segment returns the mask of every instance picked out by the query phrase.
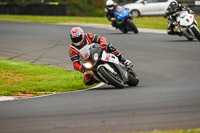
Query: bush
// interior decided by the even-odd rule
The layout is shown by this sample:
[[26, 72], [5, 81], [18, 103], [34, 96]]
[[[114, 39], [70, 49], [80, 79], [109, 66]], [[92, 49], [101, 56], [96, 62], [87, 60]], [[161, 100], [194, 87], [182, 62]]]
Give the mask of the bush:
[[[100, 17], [104, 16], [104, 8], [106, 1], [107, 0], [54, 0], [54, 2], [63, 3], [67, 3], [67, 15], [72, 16], [91, 16]], [[42, 1], [40, 0], [8, 0], [0, 0], [0, 2], [15, 3], [21, 4], [28, 3], [39, 3]], [[52, 2], [52, 0], [44, 0], [45, 3]]]
[[92, 0], [75, 0], [77, 1], [66, 0], [67, 2], [67, 11], [69, 16], [91, 16], [100, 17], [104, 16], [104, 12], [105, 0], [98, 1]]

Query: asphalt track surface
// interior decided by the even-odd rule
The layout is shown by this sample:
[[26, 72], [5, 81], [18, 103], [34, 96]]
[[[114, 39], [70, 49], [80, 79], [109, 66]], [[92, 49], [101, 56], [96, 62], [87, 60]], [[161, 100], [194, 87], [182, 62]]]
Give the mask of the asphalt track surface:
[[[90, 32], [107, 37], [109, 41], [116, 45], [126, 58], [130, 59], [134, 64], [134, 69], [140, 78], [140, 83], [138, 87], [127, 87], [124, 89], [116, 89], [110, 86], [104, 86], [95, 89], [79, 92], [58, 94], [44, 97], [0, 102], [0, 132], [3, 133], [94, 133], [104, 133], [136, 131], [148, 131], [158, 129], [196, 128], [200, 127], [200, 42], [196, 40], [194, 41], [188, 41], [183, 37], [173, 36], [169, 36], [165, 34], [141, 33], [137, 35], [131, 33], [127, 34], [121, 34], [118, 30], [95, 29], [96, 28], [82, 27], [86, 32]], [[68, 26], [44, 24], [18, 23], [8, 22], [0, 22], [0, 57], [4, 58], [55, 66], [64, 68], [71, 69], [71, 62], [68, 56], [68, 44], [70, 43], [69, 32], [72, 26]]]

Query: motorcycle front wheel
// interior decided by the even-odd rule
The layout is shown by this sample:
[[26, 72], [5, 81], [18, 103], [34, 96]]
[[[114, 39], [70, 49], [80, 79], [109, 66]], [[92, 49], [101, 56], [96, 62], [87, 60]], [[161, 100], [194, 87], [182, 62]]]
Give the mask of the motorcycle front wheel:
[[104, 78], [108, 81], [108, 83], [116, 87], [117, 88], [124, 88], [124, 84], [120, 78], [115, 76], [115, 75], [108, 71], [105, 67], [101, 66], [101, 68], [100, 66], [98, 70], [99, 72], [103, 77]]
[[200, 41], [200, 33], [196, 26], [192, 27], [191, 29], [197, 39]]
[[127, 23], [128, 25], [132, 30], [135, 34], [138, 34], [138, 30], [134, 23], [132, 21], [128, 21]]

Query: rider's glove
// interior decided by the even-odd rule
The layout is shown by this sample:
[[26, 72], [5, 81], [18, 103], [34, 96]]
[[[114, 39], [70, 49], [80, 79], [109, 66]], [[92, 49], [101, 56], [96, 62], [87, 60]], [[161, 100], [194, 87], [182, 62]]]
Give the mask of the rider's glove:
[[116, 50], [117, 50], [112, 43], [108, 43], [107, 48], [107, 50], [111, 52], [111, 53], [115, 51]]
[[189, 11], [190, 14], [194, 14], [194, 11], [190, 10]]
[[107, 43], [105, 42], [100, 44], [101, 49], [107, 51]]

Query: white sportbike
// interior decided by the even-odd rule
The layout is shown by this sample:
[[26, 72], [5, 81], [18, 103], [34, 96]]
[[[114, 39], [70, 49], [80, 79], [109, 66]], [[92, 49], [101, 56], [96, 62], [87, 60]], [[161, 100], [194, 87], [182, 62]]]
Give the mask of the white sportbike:
[[176, 19], [178, 23], [176, 27], [175, 25], [175, 29], [179, 32], [182, 32], [185, 37], [189, 40], [191, 41], [196, 38], [197, 39], [200, 41], [200, 32], [197, 26], [198, 25], [196, 20], [193, 14], [188, 13], [188, 11], [182, 11], [178, 12]]
[[86, 46], [81, 50], [80, 54], [80, 58], [79, 60], [83, 68], [86, 72], [91, 74], [97, 80], [116, 87], [117, 88], [124, 88], [125, 84], [129, 85], [130, 86], [137, 86], [139, 82], [139, 79], [136, 74], [132, 69], [132, 67], [128, 67], [119, 62], [118, 57], [117, 58], [114, 54], [106, 52], [107, 51], [102, 51], [99, 44], [93, 43], [91, 44]]

